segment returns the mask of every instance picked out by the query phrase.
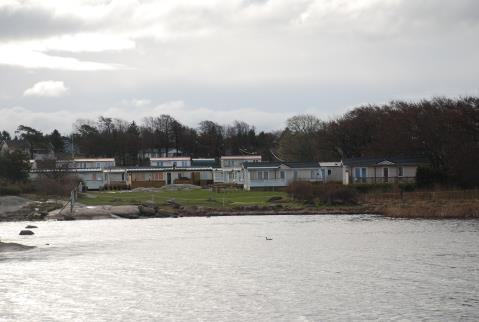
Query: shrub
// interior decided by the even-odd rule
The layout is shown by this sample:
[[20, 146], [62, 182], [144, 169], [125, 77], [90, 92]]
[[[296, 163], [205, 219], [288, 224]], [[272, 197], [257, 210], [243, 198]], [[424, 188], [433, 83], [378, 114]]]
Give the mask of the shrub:
[[19, 195], [21, 192], [20, 187], [19, 189], [18, 185], [10, 184], [12, 185], [1, 185], [0, 188], [0, 195]]
[[416, 177], [416, 183], [419, 188], [429, 188], [438, 185], [443, 185], [447, 184], [448, 178], [446, 173], [442, 170], [426, 166], [421, 166], [417, 168]]
[[400, 190], [406, 192], [411, 192], [416, 190], [416, 184], [414, 183], [400, 183], [399, 186]]
[[327, 184], [316, 185], [314, 192], [315, 196], [319, 199], [322, 204], [334, 205], [338, 205], [357, 204], [358, 200], [358, 192], [354, 188], [346, 186], [336, 183], [325, 183]]
[[5, 181], [0, 181], [0, 195], [18, 195], [24, 193], [28, 193], [33, 191], [33, 186], [30, 181], [29, 183], [28, 181], [24, 182], [18, 182], [14, 183]]
[[379, 183], [375, 184], [353, 184], [349, 186], [353, 187], [357, 192], [361, 193], [382, 192], [390, 192], [393, 190], [394, 186], [393, 184], [385, 183]]
[[59, 176], [61, 177], [44, 176], [42, 175], [34, 180], [33, 184], [35, 188], [35, 190], [38, 194], [59, 196], [68, 197], [71, 191], [77, 187], [81, 180], [77, 176], [69, 175]]
[[29, 161], [28, 156], [20, 152], [17, 151], [9, 153], [11, 152], [0, 153], [0, 179], [10, 182], [23, 182], [27, 180], [29, 175], [30, 165]]
[[302, 181], [297, 181], [290, 183], [287, 188], [286, 191], [291, 198], [302, 201], [312, 201], [314, 198], [314, 191], [313, 186], [310, 182]]

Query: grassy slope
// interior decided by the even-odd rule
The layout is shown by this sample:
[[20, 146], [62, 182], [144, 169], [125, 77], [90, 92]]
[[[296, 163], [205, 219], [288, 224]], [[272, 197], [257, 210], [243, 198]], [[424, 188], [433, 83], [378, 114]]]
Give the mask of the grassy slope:
[[103, 205], [107, 204], [112, 205], [139, 204], [146, 201], [152, 201], [159, 205], [164, 204], [167, 200], [174, 199], [181, 205], [190, 206], [194, 205], [199, 206], [216, 208], [237, 206], [244, 205], [267, 205], [270, 198], [274, 196], [279, 196], [288, 201], [287, 205], [296, 205], [287, 196], [285, 192], [259, 191], [246, 191], [224, 192], [219, 193], [201, 189], [200, 190], [182, 191], [140, 192], [90, 192], [86, 195], [82, 196], [79, 201], [84, 204], [89, 205]]

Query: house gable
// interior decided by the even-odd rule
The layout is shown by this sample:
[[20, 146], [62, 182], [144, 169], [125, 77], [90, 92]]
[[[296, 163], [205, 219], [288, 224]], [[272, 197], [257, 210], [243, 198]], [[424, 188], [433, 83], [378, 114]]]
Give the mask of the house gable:
[[383, 166], [389, 165], [387, 166], [391, 165], [395, 165], [396, 164], [392, 162], [387, 160], [383, 160], [385, 161], [379, 162], [378, 161], [377, 165], [385, 165]]

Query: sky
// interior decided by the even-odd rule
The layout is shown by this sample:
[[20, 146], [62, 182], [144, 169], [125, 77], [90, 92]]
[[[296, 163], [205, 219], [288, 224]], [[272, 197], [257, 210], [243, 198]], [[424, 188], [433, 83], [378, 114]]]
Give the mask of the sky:
[[203, 120], [211, 120], [225, 125], [238, 119], [250, 123], [260, 130], [274, 130], [283, 128], [288, 117], [299, 114], [313, 114], [325, 120], [332, 119], [361, 104], [379, 104], [394, 100], [416, 100], [438, 96], [479, 95], [479, 0], [244, 0], [124, 0], [120, 1], [84, 0], [0, 0], [0, 128], [13, 132], [20, 123], [47, 132], [57, 129], [68, 135], [77, 119], [97, 119], [100, 115], [140, 122], [144, 117], [169, 114], [184, 124], [195, 127]]

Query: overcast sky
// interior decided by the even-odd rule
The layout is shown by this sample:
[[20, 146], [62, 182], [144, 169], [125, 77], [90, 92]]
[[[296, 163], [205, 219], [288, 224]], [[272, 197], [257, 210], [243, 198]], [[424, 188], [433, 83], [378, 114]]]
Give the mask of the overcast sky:
[[119, 1], [82, 0], [0, 0], [0, 128], [13, 132], [20, 123], [48, 132], [56, 128], [65, 133], [71, 132], [73, 121], [79, 118], [95, 119], [100, 115], [140, 121], [144, 116], [170, 114], [183, 123], [196, 127], [199, 121], [207, 119], [224, 124], [237, 120], [243, 120], [265, 130], [283, 128], [287, 118], [298, 113], [312, 113], [327, 120], [363, 103], [381, 103], [396, 99], [413, 100], [435, 96], [479, 95], [479, 0], [469, 0], [203, 0]]

